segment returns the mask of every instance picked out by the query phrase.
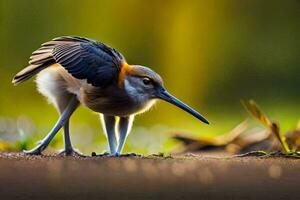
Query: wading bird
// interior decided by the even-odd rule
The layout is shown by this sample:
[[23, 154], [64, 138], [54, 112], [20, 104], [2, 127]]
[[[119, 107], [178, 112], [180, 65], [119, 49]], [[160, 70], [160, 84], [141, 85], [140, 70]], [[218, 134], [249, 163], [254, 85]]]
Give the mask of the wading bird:
[[14, 77], [12, 82], [17, 85], [27, 80], [37, 74], [36, 84], [39, 91], [42, 94], [57, 108], [60, 113], [60, 117], [53, 128], [43, 140], [32, 150], [24, 151], [27, 154], [40, 154], [49, 144], [58, 131], [63, 127], [64, 133], [64, 152], [67, 156], [76, 154], [72, 146], [69, 134], [69, 120], [72, 114], [80, 104], [81, 104], [94, 111], [100, 113], [103, 128], [108, 140], [109, 152], [110, 156], [120, 156], [127, 136], [129, 134], [135, 115], [146, 111], [155, 103], [156, 99], [161, 99], [175, 105], [191, 114], [202, 121], [208, 124], [207, 120], [194, 110], [183, 103], [173, 96], [164, 88], [162, 79], [159, 75], [149, 68], [137, 65], [129, 65], [126, 61], [122, 54], [113, 48], [100, 42], [82, 37], [72, 36], [65, 36], [56, 38], [41, 45], [39, 49], [33, 52], [29, 62], [29, 66], [25, 68]]

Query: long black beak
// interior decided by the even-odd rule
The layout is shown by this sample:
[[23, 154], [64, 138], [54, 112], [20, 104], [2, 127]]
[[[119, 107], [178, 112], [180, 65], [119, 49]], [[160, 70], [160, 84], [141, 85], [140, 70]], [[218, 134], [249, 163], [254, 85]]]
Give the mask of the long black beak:
[[207, 124], [209, 124], [208, 120], [206, 120], [203, 116], [193, 109], [182, 102], [172, 95], [166, 90], [163, 88], [161, 88], [157, 90], [156, 97], [168, 102], [180, 108], [189, 113], [198, 119]]

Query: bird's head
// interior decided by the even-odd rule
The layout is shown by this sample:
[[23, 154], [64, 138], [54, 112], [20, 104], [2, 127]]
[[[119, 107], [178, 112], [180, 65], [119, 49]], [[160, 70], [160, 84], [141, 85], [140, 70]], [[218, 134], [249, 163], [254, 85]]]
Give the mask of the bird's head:
[[142, 101], [147, 102], [157, 99], [161, 99], [174, 105], [182, 109], [200, 120], [205, 123], [210, 124], [203, 116], [193, 109], [179, 100], [168, 92], [163, 85], [163, 81], [159, 74], [158, 74], [149, 68], [143, 66], [135, 65], [130, 65], [126, 64], [122, 67], [119, 79], [119, 85], [122, 85], [133, 97]]

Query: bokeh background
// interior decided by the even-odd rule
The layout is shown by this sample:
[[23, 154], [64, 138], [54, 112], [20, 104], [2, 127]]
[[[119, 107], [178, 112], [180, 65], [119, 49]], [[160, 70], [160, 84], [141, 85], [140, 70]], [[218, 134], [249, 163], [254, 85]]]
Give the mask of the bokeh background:
[[[0, 0], [0, 137], [2, 141], [12, 143], [20, 148], [30, 148], [49, 131], [58, 117], [56, 110], [36, 91], [33, 79], [15, 88], [11, 83], [12, 77], [27, 64], [30, 54], [44, 42], [61, 35], [79, 35], [99, 40], [116, 48], [124, 55], [129, 63], [148, 66], [159, 72], [164, 79], [166, 87], [176, 96], [202, 113], [211, 122], [210, 126], [203, 124], [179, 109], [164, 102], [159, 102], [151, 111], [136, 118], [134, 127], [124, 150], [145, 153], [168, 152], [177, 144], [168, 138], [172, 132], [183, 132], [198, 136], [211, 136], [225, 133], [246, 118], [246, 114], [239, 100], [253, 98], [257, 100], [270, 117], [281, 122], [281, 127], [285, 130], [295, 127], [300, 117], [299, 103], [300, 99], [300, 56], [300, 0], [253, 0], [249, 1], [231, 0], [194, 1], [168, 0], [164, 1], [156, 0], [148, 1], [144, 0], [79, 0], [53, 0], [49, 1], [31, 0], [22, 1], [16, 0]], [[81, 107], [74, 115], [71, 121], [71, 136], [75, 147], [86, 153], [93, 151], [100, 152], [106, 150], [106, 142], [97, 114]], [[52, 147], [62, 148], [61, 132], [52, 143]]]

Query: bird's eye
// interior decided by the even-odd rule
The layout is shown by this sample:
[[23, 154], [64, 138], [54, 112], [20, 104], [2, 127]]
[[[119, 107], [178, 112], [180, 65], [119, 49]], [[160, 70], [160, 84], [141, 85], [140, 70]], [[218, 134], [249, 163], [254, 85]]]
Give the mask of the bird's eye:
[[145, 85], [149, 85], [151, 82], [151, 80], [149, 78], [145, 77], [143, 78], [143, 82]]

